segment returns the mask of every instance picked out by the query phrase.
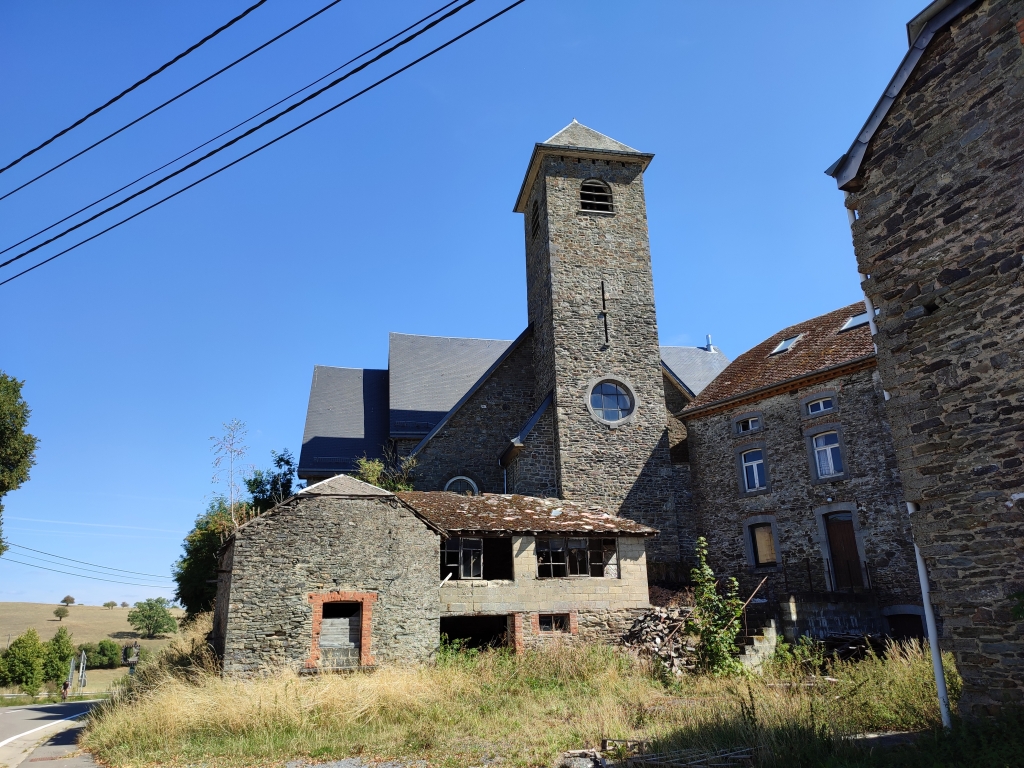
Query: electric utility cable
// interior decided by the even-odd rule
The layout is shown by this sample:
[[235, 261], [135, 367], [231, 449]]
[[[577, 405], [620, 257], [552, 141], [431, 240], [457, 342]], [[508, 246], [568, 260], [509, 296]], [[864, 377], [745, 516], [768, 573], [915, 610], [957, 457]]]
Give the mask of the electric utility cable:
[[241, 20], [268, 0], [260, 0], [240, 14], [161, 66], [102, 105], [51, 137], [42, 143], [0, 169], [0, 174], [16, 165], [83, 123], [147, 82], [209, 41]]
[[[105, 570], [76, 565], [71, 565], [61, 562], [53, 562], [52, 560], [24, 553], [19, 552], [15, 554], [19, 557], [25, 557], [29, 559], [37, 561], [49, 566], [59, 566], [72, 569], [76, 572], [81, 571], [87, 571], [91, 573], [97, 573], [103, 576], [108, 576], [122, 578], [129, 578], [118, 573], [111, 573]], [[173, 578], [161, 576], [157, 578], [173, 581]]]
[[252, 56], [342, 1], [343, 0], [333, 0], [326, 6], [254, 49], [217, 71], [137, 118], [102, 138], [75, 154], [10, 191], [0, 196], [1, 201], [39, 180], [100, 145], [169, 105]]
[[6, 561], [40, 569], [74, 576], [82, 578], [113, 583], [161, 589], [171, 589], [171, 587], [164, 585], [145, 584], [107, 579], [70, 572], [41, 566], [12, 559], [8, 556], [0, 557], [0, 562]]
[[[168, 576], [126, 570], [109, 567], [89, 562], [72, 559], [35, 549], [12, 543], [8, 546], [26, 550], [58, 559], [95, 567], [107, 570], [117, 571], [134, 575], [149, 576], [159, 578], [173, 578]], [[29, 555], [18, 555], [20, 556], [33, 557]]]
[[452, 1], [415, 22], [386, 40], [354, 57], [331, 71], [217, 135], [170, 161], [112, 192], [94, 201], [48, 226], [1, 250], [0, 255], [27, 242], [136, 184], [234, 131], [306, 90], [314, 86], [353, 63], [366, 56], [458, 2], [459, 0]]
[[[258, 131], [327, 91], [400, 48], [470, 5], [477, 0], [466, 0], [462, 4], [355, 68], [318, 90], [243, 133], [153, 183], [42, 242], [1, 263], [2, 268], [57, 240], [112, 211], [186, 171]], [[207, 176], [179, 191], [183, 191], [236, 164], [354, 99], [434, 54], [511, 9], [526, 0], [520, 0], [502, 11], [409, 64], [347, 99]], [[148, 210], [154, 206], [142, 210]]]

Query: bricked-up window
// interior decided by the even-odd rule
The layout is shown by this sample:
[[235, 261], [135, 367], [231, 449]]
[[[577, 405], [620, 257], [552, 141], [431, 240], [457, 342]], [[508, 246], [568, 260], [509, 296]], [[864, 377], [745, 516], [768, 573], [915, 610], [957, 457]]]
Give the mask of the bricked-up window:
[[819, 479], [839, 475], [844, 473], [839, 437], [837, 432], [827, 432], [813, 437], [815, 462]]
[[540, 216], [539, 201], [534, 200], [531, 211], [531, 239], [536, 237], [540, 228]]
[[582, 183], [580, 195], [582, 210], [592, 211], [613, 212], [612, 192], [609, 186], [600, 180], [590, 179]]
[[536, 544], [536, 552], [538, 563], [538, 578], [547, 578], [571, 576], [605, 577], [614, 575], [612, 565], [616, 558], [616, 540], [612, 538], [581, 538], [538, 538]]
[[741, 456], [745, 489], [748, 492], [759, 490], [766, 488], [766, 479], [764, 457], [764, 452], [760, 449], [756, 449], [744, 452]]
[[807, 411], [808, 415], [815, 415], [831, 411], [834, 409], [834, 399], [830, 396], [809, 402], [807, 405]]
[[453, 579], [483, 579], [483, 542], [481, 538], [452, 537], [444, 542], [441, 557], [441, 578], [449, 577]]
[[778, 563], [771, 523], [756, 524], [749, 527], [755, 566], [774, 566]]
[[570, 631], [570, 619], [568, 614], [538, 614], [538, 623], [540, 631], [548, 633], [553, 632], [559, 632], [566, 633]]

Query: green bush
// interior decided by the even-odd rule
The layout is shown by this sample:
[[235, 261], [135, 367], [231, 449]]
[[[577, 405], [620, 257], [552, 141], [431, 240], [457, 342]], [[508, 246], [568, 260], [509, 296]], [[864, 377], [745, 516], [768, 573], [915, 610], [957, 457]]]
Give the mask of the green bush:
[[687, 632], [697, 637], [695, 660], [699, 671], [715, 674], [727, 674], [741, 671], [742, 667], [737, 658], [736, 639], [739, 633], [743, 603], [739, 598], [739, 586], [734, 576], [726, 580], [725, 595], [718, 593], [718, 580], [707, 562], [707, 540], [703, 537], [698, 537], [696, 547], [698, 566], [690, 571], [693, 583], [694, 608], [687, 622]]
[[49, 641], [43, 644], [43, 681], [48, 682], [60, 682], [67, 676], [71, 658], [76, 655], [76, 650], [71, 640], [71, 635], [65, 627], [59, 627], [53, 638]]
[[13, 641], [1, 657], [6, 684], [20, 687], [25, 694], [32, 695], [38, 693], [44, 680], [43, 675], [44, 646], [35, 630], [30, 629]]
[[87, 643], [77, 646], [80, 654], [83, 650], [86, 654], [87, 669], [116, 668], [122, 665], [122, 650], [119, 645], [105, 638], [98, 643]]

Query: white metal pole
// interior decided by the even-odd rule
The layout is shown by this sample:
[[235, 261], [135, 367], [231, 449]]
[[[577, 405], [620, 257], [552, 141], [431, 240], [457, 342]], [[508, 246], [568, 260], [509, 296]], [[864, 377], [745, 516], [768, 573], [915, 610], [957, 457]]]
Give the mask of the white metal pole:
[[[945, 729], [951, 729], [952, 725], [948, 694], [938, 641], [938, 635], [934, 612], [930, 596], [930, 588], [926, 566], [919, 548], [915, 541], [914, 547], [923, 602], [923, 606], [934, 673], [942, 722]], [[917, 505], [911, 502], [907, 502], [908, 515], [912, 515], [918, 509]]]

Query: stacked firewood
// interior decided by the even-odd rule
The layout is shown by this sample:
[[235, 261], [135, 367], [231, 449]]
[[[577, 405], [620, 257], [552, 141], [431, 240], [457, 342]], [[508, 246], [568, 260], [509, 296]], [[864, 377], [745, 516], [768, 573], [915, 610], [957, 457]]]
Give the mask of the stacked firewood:
[[690, 643], [691, 639], [686, 633], [687, 619], [692, 611], [692, 607], [665, 608], [656, 606], [635, 620], [632, 626], [622, 639], [622, 645], [633, 650], [641, 656], [659, 659], [669, 671], [678, 676], [694, 668], [693, 658], [695, 649]]

